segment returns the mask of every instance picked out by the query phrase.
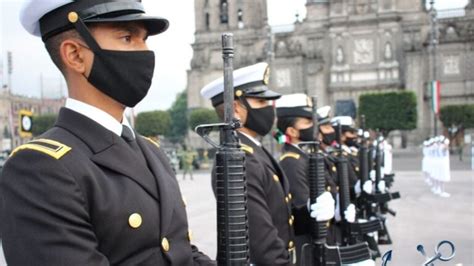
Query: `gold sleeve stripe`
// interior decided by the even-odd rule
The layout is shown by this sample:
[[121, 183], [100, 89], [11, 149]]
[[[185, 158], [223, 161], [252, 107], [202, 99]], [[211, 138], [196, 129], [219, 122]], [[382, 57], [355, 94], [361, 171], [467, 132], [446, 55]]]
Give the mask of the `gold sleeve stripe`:
[[296, 153], [290, 152], [288, 153], [287, 153], [283, 155], [280, 157], [280, 161], [281, 161], [287, 158], [293, 158], [297, 160], [300, 158], [300, 155]]
[[253, 148], [249, 146], [244, 144], [240, 144], [241, 146], [241, 150], [242, 150], [248, 153], [253, 154], [254, 152]]
[[160, 143], [155, 141], [152, 139], [148, 137], [144, 137], [144, 138], [153, 144], [158, 148], [160, 148]]
[[48, 155], [58, 160], [66, 154], [71, 150], [71, 149], [72, 148], [59, 142], [47, 139], [36, 139], [38, 140], [33, 140], [32, 142], [22, 145], [16, 148], [11, 154], [12, 157], [15, 153], [16, 153], [21, 150], [25, 150], [26, 149], [38, 151]]

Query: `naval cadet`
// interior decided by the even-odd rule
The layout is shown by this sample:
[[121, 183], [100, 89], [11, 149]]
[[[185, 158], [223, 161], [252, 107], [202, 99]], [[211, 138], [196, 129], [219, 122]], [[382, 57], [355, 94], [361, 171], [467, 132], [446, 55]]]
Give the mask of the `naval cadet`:
[[[248, 204], [250, 248], [250, 263], [257, 265], [294, 265], [297, 259], [295, 254], [294, 229], [295, 218], [292, 212], [292, 204], [293, 196], [290, 192], [290, 185], [287, 178], [279, 164], [262, 144], [259, 139], [269, 133], [274, 123], [275, 117], [275, 109], [270, 101], [280, 98], [280, 94], [268, 89], [269, 73], [268, 64], [264, 63], [254, 65], [235, 70], [233, 74], [235, 94], [234, 107], [234, 117], [240, 120], [243, 126], [237, 130], [241, 147], [245, 154], [245, 171], [248, 189]], [[211, 101], [219, 117], [223, 119], [224, 114], [223, 93], [224, 89], [222, 77], [205, 86], [201, 91], [202, 96]], [[306, 212], [306, 216], [318, 217], [318, 219], [330, 219], [334, 213], [333, 201], [327, 204], [320, 198], [318, 202], [310, 206], [311, 214], [306, 205], [300, 212]], [[215, 172], [213, 172], [213, 184], [215, 192]]]
[[147, 46], [146, 38], [164, 32], [168, 27], [168, 19], [147, 16], [140, 1], [126, 0], [59, 0], [53, 1], [31, 0], [26, 2], [21, 14], [22, 25], [29, 33], [41, 37], [52, 60], [66, 78], [69, 96], [54, 126], [38, 138], [14, 150], [5, 165], [0, 181], [0, 192], [3, 200], [2, 239], [3, 250], [8, 265], [208, 265], [216, 264], [192, 246], [185, 208], [175, 176], [164, 153], [157, 143], [138, 134], [132, 129], [124, 116], [125, 107], [133, 107], [144, 98], [150, 87], [155, 64], [155, 55]]
[[351, 188], [351, 200], [355, 202], [355, 198], [359, 196], [363, 190], [366, 194], [371, 194], [373, 189], [373, 182], [367, 176], [367, 180], [361, 185], [361, 179], [362, 179], [360, 171], [359, 159], [358, 140], [357, 129], [355, 126], [354, 120], [349, 116], [338, 116], [331, 119], [331, 123], [335, 126], [336, 125], [340, 125], [341, 129], [341, 147], [343, 151], [343, 155], [347, 158], [349, 163], [348, 172]]
[[[295, 94], [284, 95], [276, 101], [277, 123], [277, 127], [279, 131], [283, 136], [284, 143], [282, 147], [282, 155], [280, 158], [280, 165], [287, 176], [290, 184], [290, 191], [293, 196], [293, 203], [296, 208], [301, 208], [306, 206], [309, 195], [308, 172], [308, 154], [302, 147], [298, 146], [299, 143], [306, 142], [315, 141], [316, 137], [313, 125], [312, 101], [307, 95], [300, 93]], [[304, 262], [312, 262], [311, 254], [302, 254], [302, 248], [304, 244], [311, 243], [310, 230], [310, 224], [305, 221], [304, 217], [295, 216], [295, 224], [300, 226], [295, 226], [295, 239], [297, 255], [299, 259], [297, 264], [302, 265], [302, 257], [305, 256]], [[330, 178], [329, 173], [325, 171], [326, 186], [328, 191], [332, 191], [336, 192], [336, 183]], [[330, 201], [334, 202], [334, 197], [327, 191], [322, 194], [329, 194], [325, 196], [322, 195], [321, 199], [328, 197]], [[302, 223], [299, 219], [303, 219]]]

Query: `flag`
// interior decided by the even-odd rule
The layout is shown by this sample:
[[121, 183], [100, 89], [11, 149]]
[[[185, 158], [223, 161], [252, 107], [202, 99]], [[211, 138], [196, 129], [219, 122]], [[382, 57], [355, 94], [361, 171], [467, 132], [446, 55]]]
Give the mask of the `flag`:
[[432, 111], [437, 115], [439, 114], [440, 104], [440, 82], [436, 80], [431, 82], [430, 81], [430, 86], [432, 98], [431, 97], [432, 105]]

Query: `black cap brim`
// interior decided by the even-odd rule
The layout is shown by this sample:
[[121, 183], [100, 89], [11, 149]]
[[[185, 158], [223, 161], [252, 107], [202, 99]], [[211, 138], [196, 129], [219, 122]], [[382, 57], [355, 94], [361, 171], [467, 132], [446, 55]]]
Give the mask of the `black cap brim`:
[[274, 100], [279, 99], [282, 95], [278, 93], [268, 89], [257, 93], [245, 93], [244, 96], [246, 97], [253, 98], [257, 98], [270, 100]]
[[129, 14], [115, 17], [113, 17], [103, 18], [105, 17], [88, 19], [84, 20], [85, 23], [94, 23], [115, 22], [143, 22], [150, 36], [155, 35], [162, 33], [168, 29], [169, 25], [169, 21], [164, 18], [152, 16], [148, 16], [142, 13], [137, 13], [133, 14]]

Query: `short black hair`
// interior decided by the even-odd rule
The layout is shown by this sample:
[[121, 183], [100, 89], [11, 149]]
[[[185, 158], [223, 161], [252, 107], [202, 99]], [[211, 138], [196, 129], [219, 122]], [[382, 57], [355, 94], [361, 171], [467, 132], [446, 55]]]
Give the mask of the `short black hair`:
[[277, 119], [277, 128], [282, 132], [280, 133], [286, 134], [286, 130], [288, 127], [292, 127], [294, 126], [296, 122], [298, 117], [282, 117]]
[[64, 74], [64, 63], [61, 58], [60, 49], [61, 44], [67, 39], [74, 38], [83, 40], [79, 34], [76, 30], [72, 29], [71, 30], [65, 31], [53, 36], [49, 38], [45, 41], [45, 47], [49, 55], [53, 62], [60, 71]]

